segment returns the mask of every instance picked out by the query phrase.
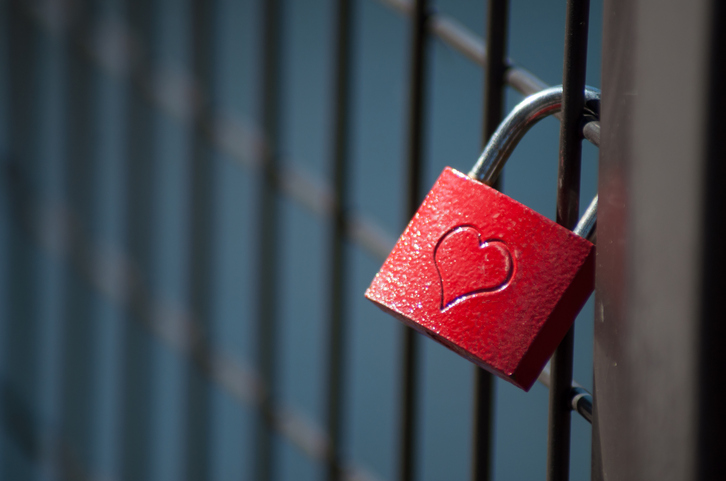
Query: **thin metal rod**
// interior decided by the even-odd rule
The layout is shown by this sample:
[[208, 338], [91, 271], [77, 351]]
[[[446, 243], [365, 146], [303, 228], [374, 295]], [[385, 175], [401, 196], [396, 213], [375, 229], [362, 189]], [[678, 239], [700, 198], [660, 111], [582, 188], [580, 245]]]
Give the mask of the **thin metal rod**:
[[[136, 260], [142, 280], [149, 278], [149, 267], [153, 265], [153, 219], [149, 207], [154, 200], [155, 173], [158, 167], [158, 159], [154, 154], [158, 136], [153, 120], [153, 107], [144, 102], [142, 98], [129, 92], [125, 115], [127, 124], [125, 130], [127, 139], [124, 162], [125, 198], [126, 203], [123, 223], [125, 228], [124, 241], [130, 258]], [[148, 434], [149, 427], [153, 421], [152, 398], [155, 381], [151, 367], [154, 359], [153, 346], [132, 322], [125, 322], [121, 336], [122, 364], [119, 390], [121, 399], [120, 420], [121, 432], [119, 446], [120, 469], [119, 478], [149, 481], [152, 477], [152, 442]], [[138, 0], [128, 0], [124, 6], [130, 28], [135, 30], [140, 40], [149, 45], [154, 44], [159, 19], [150, 3]], [[148, 66], [146, 57], [140, 60], [140, 69]], [[136, 313], [127, 311], [123, 316], [135, 319]], [[133, 300], [140, 304], [146, 300], [141, 296]]]
[[263, 4], [263, 33], [261, 81], [262, 91], [262, 130], [267, 141], [262, 151], [262, 176], [258, 199], [259, 215], [257, 226], [258, 238], [257, 274], [258, 278], [258, 329], [257, 362], [263, 388], [262, 398], [256, 421], [256, 446], [254, 480], [269, 481], [275, 478], [272, 427], [272, 411], [274, 403], [272, 393], [275, 383], [276, 370], [275, 337], [277, 318], [277, 275], [279, 256], [276, 244], [279, 235], [276, 178], [279, 161], [278, 157], [279, 135], [279, 91], [280, 49], [282, 28], [278, 0], [266, 0]]
[[[47, 275], [42, 266], [49, 263], [40, 259], [34, 247], [23, 238], [23, 231], [32, 231], [33, 222], [23, 222], [23, 214], [28, 209], [24, 205], [42, 173], [42, 148], [38, 136], [38, 132], [48, 109], [41, 104], [48, 98], [40, 95], [42, 72], [47, 72], [40, 53], [43, 40], [42, 31], [22, 15], [20, 2], [5, 2], [1, 5], [3, 54], [2, 64], [4, 78], [2, 108], [6, 117], [0, 185], [2, 200], [0, 214], [3, 221], [3, 263], [0, 280], [5, 288], [0, 295], [0, 328], [2, 335], [0, 346], [5, 367], [0, 385], [0, 404], [2, 408], [4, 437], [9, 440], [16, 431], [21, 435], [13, 447], [28, 455], [34, 452], [41, 456], [48, 452], [41, 438], [33, 439], [33, 432], [46, 423], [33, 423], [23, 414], [40, 403], [47, 392], [37, 380], [43, 379], [42, 333], [44, 328], [42, 303], [49, 300], [43, 294], [41, 284]], [[14, 458], [6, 447], [0, 467], [0, 478], [9, 479], [20, 477], [10, 461]], [[54, 387], [53, 391], [56, 395], [62, 390]], [[57, 411], [58, 401], [54, 401], [53, 408]]]
[[[562, 120], [560, 132], [560, 154], [558, 180], [556, 221], [565, 227], [572, 229], [577, 222], [579, 211], [582, 135], [581, 125], [585, 102], [584, 92], [586, 71], [587, 41], [589, 17], [589, 0], [567, 0], [563, 82]], [[569, 395], [571, 390], [574, 337], [574, 325], [568, 332], [553, 356], [551, 362], [551, 378], [549, 415], [547, 481], [565, 481], [569, 479], [571, 423], [571, 400]]]
[[[483, 145], [485, 145], [495, 132], [503, 117], [506, 80], [505, 76], [508, 65], [506, 54], [507, 48], [508, 18], [509, 0], [490, 0], [488, 6], [486, 30], [487, 34], [485, 59], [487, 59], [484, 77]], [[475, 368], [474, 391], [472, 464], [471, 480], [476, 481], [487, 481], [491, 478], [493, 404], [494, 380], [491, 374], [480, 368]], [[500, 188], [500, 181], [494, 187]]]
[[[580, 384], [573, 380], [571, 386], [569, 393], [568, 402], [572, 410], [577, 412], [586, 420], [592, 424], [593, 399], [592, 394], [582, 387]], [[543, 370], [537, 380], [549, 389], [551, 385], [551, 377], [550, 368], [548, 364]]]
[[570, 405], [572, 410], [578, 413], [592, 425], [592, 415], [593, 399], [591, 394], [583, 388], [573, 386], [570, 390]]
[[570, 435], [571, 423], [570, 410], [570, 388], [572, 372], [572, 355], [574, 343], [574, 326], [568, 332], [551, 359], [552, 368], [550, 388], [550, 404], [548, 422], [548, 447], [547, 480], [552, 481], [559, 480], [566, 481], [569, 477]]
[[[66, 271], [63, 276], [60, 324], [59, 328], [62, 346], [57, 361], [60, 366], [59, 395], [59, 430], [63, 432], [73, 432], [75, 441], [87, 445], [98, 443], [91, 423], [87, 421], [99, 408], [94, 385], [94, 366], [98, 362], [97, 351], [101, 325], [96, 321], [100, 311], [91, 294], [78, 283], [69, 281], [70, 277]], [[100, 97], [100, 83], [94, 75], [93, 66], [75, 51], [69, 43], [65, 42], [65, 72], [66, 78], [63, 84], [66, 88], [64, 111], [65, 115], [63, 134], [66, 140], [65, 171], [63, 176], [65, 196], [76, 211], [85, 227], [92, 229], [101, 223], [98, 206], [101, 196], [98, 188], [100, 164], [99, 160], [100, 114], [97, 102]], [[83, 17], [94, 16], [95, 5], [87, 4], [73, 12]]]
[[506, 59], [508, 26], [508, 16], [509, 4], [508, 0], [491, 0], [488, 4], [486, 54], [487, 61], [484, 79], [484, 103], [483, 132], [483, 144], [485, 145], [496, 130], [502, 119], [504, 108], [504, 95], [506, 83], [505, 75], [508, 68], [508, 63]]
[[[423, 197], [422, 192], [424, 119], [426, 82], [426, 44], [427, 0], [416, 0], [412, 16], [409, 85], [410, 90], [409, 103], [407, 178], [406, 216], [409, 220], [415, 213]], [[413, 329], [404, 326], [402, 357], [402, 389], [400, 409], [401, 423], [399, 457], [399, 480], [410, 481], [415, 479], [416, 451], [416, 423], [419, 405], [417, 398], [419, 370], [417, 364], [419, 341]]]
[[351, 42], [353, 25], [350, 0], [338, 0], [337, 5], [337, 14], [335, 24], [336, 43], [335, 52], [335, 72], [333, 94], [333, 127], [334, 131], [332, 148], [333, 166], [333, 189], [331, 242], [330, 301], [330, 312], [329, 355], [326, 367], [328, 371], [327, 414], [327, 427], [329, 442], [329, 449], [327, 461], [327, 480], [334, 481], [342, 479], [342, 446], [344, 419], [343, 394], [346, 380], [345, 371], [345, 321], [347, 280], [349, 276], [348, 264], [346, 260], [345, 248], [348, 219], [348, 181], [348, 153], [350, 124], [349, 119], [352, 58]]
[[[188, 234], [190, 242], [189, 251], [189, 297], [191, 309], [201, 325], [200, 332], [208, 333], [212, 332], [214, 261], [215, 205], [214, 200], [215, 183], [213, 158], [207, 139], [203, 134], [203, 126], [199, 125], [200, 118], [196, 116], [191, 137], [191, 176], [189, 184], [190, 202]], [[194, 365], [189, 363], [186, 373], [186, 443], [184, 479], [189, 480], [207, 479], [211, 477], [211, 441], [210, 424], [212, 405], [209, 379]], [[212, 0], [192, 0], [191, 9], [192, 68], [200, 89], [197, 101], [209, 111], [214, 83], [213, 75], [217, 49], [215, 45], [215, 24], [217, 2]]]

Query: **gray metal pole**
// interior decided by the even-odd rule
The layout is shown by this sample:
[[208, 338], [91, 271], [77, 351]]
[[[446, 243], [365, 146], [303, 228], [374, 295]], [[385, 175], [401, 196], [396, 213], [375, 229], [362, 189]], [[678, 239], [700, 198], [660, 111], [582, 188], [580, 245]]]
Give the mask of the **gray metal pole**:
[[601, 125], [597, 284], [594, 357], [593, 480], [670, 480], [723, 479], [726, 423], [719, 401], [726, 370], [724, 314], [721, 308], [726, 260], [722, 247], [726, 237], [723, 219], [726, 203], [726, 143], [723, 113], [726, 95], [719, 85], [724, 57], [723, 25], [725, 9], [718, 0], [604, 0], [603, 69]]

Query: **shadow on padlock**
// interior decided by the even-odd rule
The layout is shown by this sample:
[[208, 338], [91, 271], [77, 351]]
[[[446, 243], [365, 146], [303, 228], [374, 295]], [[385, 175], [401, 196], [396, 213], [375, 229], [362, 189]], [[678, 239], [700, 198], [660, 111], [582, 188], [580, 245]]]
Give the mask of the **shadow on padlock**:
[[[483, 368], [525, 390], [529, 390], [594, 289], [595, 247], [587, 240], [595, 227], [597, 196], [573, 232], [490, 187], [521, 138], [538, 121], [561, 110], [562, 87], [554, 87], [524, 99], [502, 122], [468, 176], [449, 167], [445, 168], [400, 238], [365, 294], [368, 299], [413, 328], [441, 343]], [[585, 102], [599, 100], [599, 92], [588, 87]]]

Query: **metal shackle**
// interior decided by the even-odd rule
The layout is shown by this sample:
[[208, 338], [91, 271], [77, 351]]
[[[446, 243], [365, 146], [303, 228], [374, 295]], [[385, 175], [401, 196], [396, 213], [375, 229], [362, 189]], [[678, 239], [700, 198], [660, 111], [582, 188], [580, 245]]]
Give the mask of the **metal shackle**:
[[582, 217], [581, 217], [573, 230], [573, 233], [588, 240], [592, 240], [591, 238], [595, 230], [597, 217], [598, 195], [596, 194]]
[[[538, 122], [544, 118], [557, 113], [562, 109], [562, 86], [555, 86], [532, 95], [526, 98], [516, 106], [502, 122], [494, 133], [468, 176], [488, 185], [492, 185], [499, 175], [504, 165], [523, 136]], [[592, 234], [596, 223], [598, 196], [596, 195], [573, 231], [577, 235], [588, 239]], [[585, 87], [585, 103], [595, 100], [600, 101], [600, 90], [590, 87]]]
[[[532, 95], [526, 98], [515, 107], [502, 122], [494, 133], [474, 166], [468, 175], [473, 178], [488, 185], [492, 185], [500, 173], [502, 168], [521, 139], [535, 124], [546, 117], [560, 112], [562, 105], [562, 86], [555, 86]], [[600, 90], [590, 87], [585, 87], [585, 103], [600, 99]]]

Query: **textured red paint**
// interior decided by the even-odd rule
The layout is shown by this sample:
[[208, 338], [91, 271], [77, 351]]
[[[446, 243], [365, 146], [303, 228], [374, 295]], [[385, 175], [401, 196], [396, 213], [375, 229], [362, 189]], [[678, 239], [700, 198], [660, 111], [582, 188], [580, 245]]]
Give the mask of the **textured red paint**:
[[454, 303], [472, 295], [485, 292], [490, 292], [505, 288], [512, 276], [514, 268], [511, 254], [506, 244], [498, 239], [482, 239], [481, 233], [474, 226], [459, 226], [447, 233], [438, 243], [434, 252], [434, 258], [442, 286], [442, 308], [448, 308]]
[[366, 293], [366, 297], [407, 324], [438, 341], [482, 367], [526, 390], [530, 388], [594, 288], [594, 245], [508, 197], [450, 168], [446, 168], [400, 238]]

